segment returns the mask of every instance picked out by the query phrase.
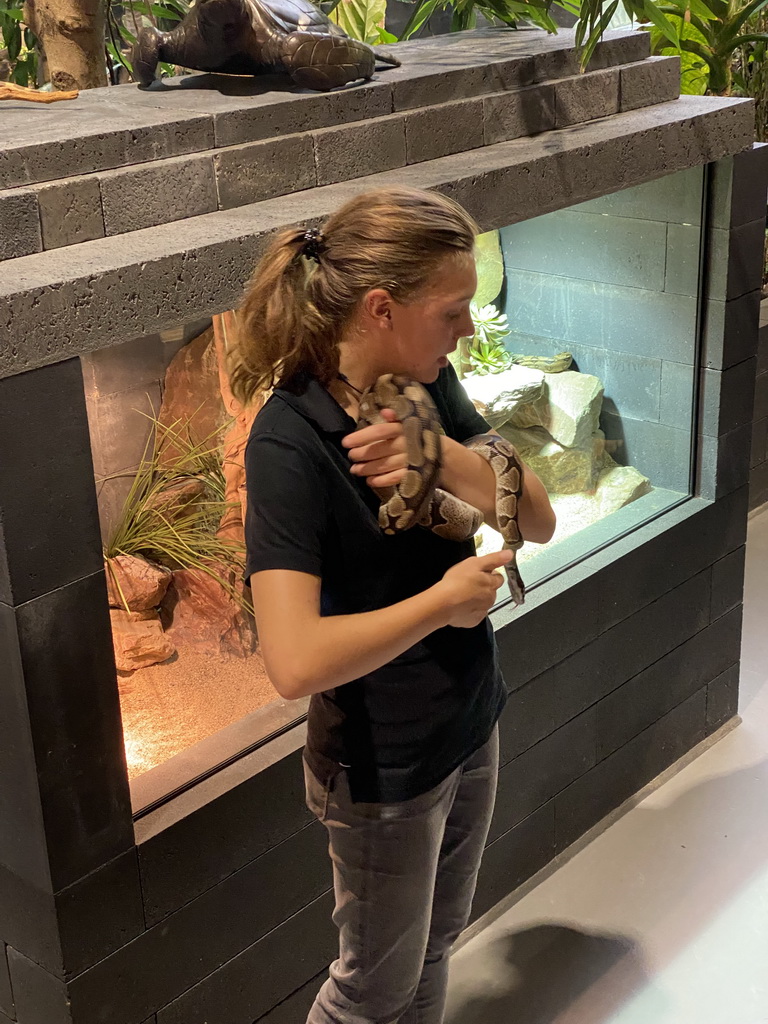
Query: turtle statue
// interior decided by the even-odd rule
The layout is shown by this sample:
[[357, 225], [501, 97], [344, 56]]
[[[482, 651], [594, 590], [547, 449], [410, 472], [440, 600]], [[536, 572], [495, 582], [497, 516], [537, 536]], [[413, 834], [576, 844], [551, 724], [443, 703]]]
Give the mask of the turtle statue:
[[134, 72], [140, 84], [147, 86], [154, 80], [157, 64], [161, 61], [200, 71], [237, 75], [252, 75], [287, 72], [297, 85], [324, 92], [360, 79], [371, 79], [377, 61], [392, 66], [400, 66], [397, 59], [349, 36], [308, 0], [200, 0], [173, 31], [163, 33], [155, 28], [144, 28], [139, 34], [134, 53]]

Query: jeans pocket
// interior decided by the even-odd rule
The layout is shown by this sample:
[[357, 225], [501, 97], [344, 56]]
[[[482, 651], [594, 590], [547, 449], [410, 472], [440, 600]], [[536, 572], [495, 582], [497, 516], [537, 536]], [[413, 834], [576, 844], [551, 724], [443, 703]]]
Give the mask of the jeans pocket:
[[325, 822], [328, 814], [328, 806], [330, 790], [318, 780], [305, 761], [303, 762], [306, 804], [308, 808], [320, 822]]

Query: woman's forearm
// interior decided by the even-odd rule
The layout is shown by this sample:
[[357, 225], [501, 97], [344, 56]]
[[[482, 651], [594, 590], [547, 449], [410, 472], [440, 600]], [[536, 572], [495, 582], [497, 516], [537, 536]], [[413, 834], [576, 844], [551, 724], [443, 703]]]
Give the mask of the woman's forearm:
[[[441, 487], [482, 511], [485, 521], [494, 528], [498, 529], [496, 514], [496, 476], [489, 463], [480, 454], [445, 436], [442, 440], [442, 452], [443, 462], [440, 479]], [[537, 476], [521, 459], [523, 468], [522, 496], [519, 503], [518, 522], [523, 539], [543, 544], [552, 537], [557, 522], [545, 488]]]

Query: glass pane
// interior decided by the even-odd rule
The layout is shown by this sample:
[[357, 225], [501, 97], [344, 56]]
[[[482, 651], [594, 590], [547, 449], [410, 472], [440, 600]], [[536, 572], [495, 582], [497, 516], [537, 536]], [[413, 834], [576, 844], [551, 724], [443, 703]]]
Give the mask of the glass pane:
[[[559, 519], [556, 534], [547, 545], [525, 544], [519, 556], [522, 574], [529, 585], [561, 569], [687, 497], [690, 486], [704, 170], [698, 168], [505, 228], [482, 241], [479, 277], [483, 284], [485, 255], [496, 236], [503, 260], [503, 280], [491, 308], [477, 313], [480, 330], [461, 358], [464, 387], [495, 428], [513, 442], [547, 488]], [[481, 551], [498, 549], [502, 539], [488, 527], [482, 527]], [[506, 331], [495, 330], [494, 314], [507, 316]]]
[[231, 319], [226, 315], [104, 349], [82, 358], [82, 362], [106, 568], [128, 769], [135, 805], [157, 800], [167, 791], [212, 769], [302, 716], [305, 707], [280, 700], [270, 683], [260, 656], [247, 594], [241, 583], [243, 552], [244, 445], [252, 420], [234, 403], [222, 371]]

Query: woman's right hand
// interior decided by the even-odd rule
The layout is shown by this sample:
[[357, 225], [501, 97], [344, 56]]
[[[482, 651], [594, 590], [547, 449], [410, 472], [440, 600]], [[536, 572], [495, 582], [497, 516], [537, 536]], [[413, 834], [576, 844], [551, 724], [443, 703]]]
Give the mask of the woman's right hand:
[[476, 626], [483, 620], [494, 603], [497, 591], [505, 583], [503, 575], [495, 571], [508, 563], [513, 558], [512, 551], [504, 550], [499, 552], [466, 558], [449, 569], [437, 585], [442, 591], [450, 614], [447, 624], [455, 627], [468, 628]]

